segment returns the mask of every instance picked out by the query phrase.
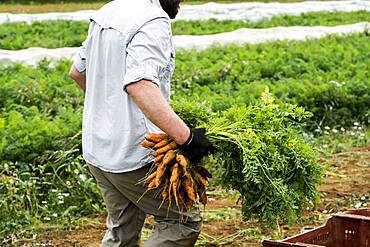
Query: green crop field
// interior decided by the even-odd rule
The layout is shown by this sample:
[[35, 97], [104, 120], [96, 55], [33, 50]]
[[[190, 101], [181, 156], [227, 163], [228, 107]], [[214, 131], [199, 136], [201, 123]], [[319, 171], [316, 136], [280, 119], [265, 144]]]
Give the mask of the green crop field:
[[[203, 21], [177, 21], [172, 23], [173, 35], [197, 35], [212, 34], [233, 31], [240, 28], [265, 28], [281, 26], [315, 26], [319, 25], [326, 26], [331, 26], [349, 24], [360, 22], [370, 21], [370, 14], [366, 11], [358, 11], [356, 12], [321, 12], [307, 13], [296, 16], [290, 16], [286, 15], [273, 17], [273, 19], [257, 22], [229, 21], [231, 20], [219, 21], [214, 19]], [[73, 47], [80, 46], [86, 37], [88, 26], [88, 22], [80, 21], [45, 21], [43, 22], [36, 22], [32, 24], [22, 23], [6, 23], [0, 25], [0, 49], [18, 50], [33, 47], [57, 48], [62, 47]]]
[[[365, 51], [370, 49], [369, 35], [364, 33], [342, 37], [331, 37], [303, 42], [274, 42], [268, 44], [220, 47], [214, 47], [201, 52], [191, 51], [180, 51], [177, 55], [177, 68], [174, 76], [173, 89], [176, 93], [173, 97], [174, 107], [187, 122], [194, 125], [206, 121], [214, 114], [219, 114], [233, 105], [258, 104], [261, 93], [268, 87], [283, 109], [288, 107], [287, 103], [297, 104], [314, 113], [313, 117], [301, 123], [307, 131], [328, 125], [335, 128], [350, 127], [354, 122], [369, 123], [369, 66], [370, 62]], [[25, 227], [34, 221], [52, 217], [55, 213], [66, 217], [58, 217], [61, 221], [89, 213], [100, 212], [102, 205], [98, 191], [80, 156], [80, 126], [83, 95], [66, 75], [71, 62], [63, 61], [54, 68], [49, 68], [48, 63], [43, 61], [37, 68], [20, 65], [11, 65], [0, 70], [0, 78], [2, 85], [0, 92], [0, 132], [2, 137], [0, 145], [2, 184], [0, 188], [7, 188], [6, 193], [1, 195], [1, 218], [7, 220], [0, 222], [1, 232], [7, 233], [15, 227]], [[61, 200], [60, 193], [67, 193], [64, 188], [68, 188], [68, 198]], [[294, 138], [298, 138], [299, 134], [290, 133]], [[188, 102], [199, 102], [197, 107]]]

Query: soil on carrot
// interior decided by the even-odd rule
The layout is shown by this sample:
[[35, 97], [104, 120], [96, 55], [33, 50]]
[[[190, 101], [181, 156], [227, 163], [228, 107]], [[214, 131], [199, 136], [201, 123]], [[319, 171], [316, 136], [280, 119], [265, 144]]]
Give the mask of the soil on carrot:
[[[318, 187], [321, 195], [321, 201], [315, 211], [309, 212], [305, 212], [299, 222], [293, 226], [281, 225], [277, 230], [271, 231], [260, 226], [258, 222], [253, 220], [244, 222], [241, 216], [241, 206], [235, 194], [226, 192], [210, 193], [209, 198], [209, 203], [203, 212], [204, 218], [204, 223], [203, 228], [196, 246], [209, 247], [215, 247], [219, 246], [230, 247], [261, 246], [260, 242], [262, 238], [273, 238], [277, 239], [299, 234], [302, 229], [315, 227], [323, 224], [330, 214], [347, 210], [351, 208], [357, 208], [370, 207], [370, 147], [364, 148], [357, 148], [347, 152], [336, 154], [329, 158], [321, 158], [320, 162], [327, 165], [328, 169], [324, 177], [323, 184]], [[105, 215], [92, 216], [99, 219], [97, 223], [91, 224], [68, 231], [52, 230], [42, 233], [34, 240], [30, 240], [24, 239], [17, 241], [21, 246], [38, 246], [42, 243], [42, 246], [98, 246], [105, 232]], [[143, 239], [146, 239], [154, 229], [154, 221], [153, 217], [148, 217], [145, 224], [143, 234]]]

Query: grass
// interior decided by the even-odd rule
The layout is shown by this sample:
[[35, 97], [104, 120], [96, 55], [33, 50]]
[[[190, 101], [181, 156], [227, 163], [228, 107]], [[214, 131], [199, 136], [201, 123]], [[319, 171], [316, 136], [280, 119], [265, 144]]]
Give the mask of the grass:
[[355, 122], [355, 125], [348, 128], [333, 128], [326, 126], [321, 129], [317, 129], [316, 131], [318, 134], [314, 140], [314, 145], [324, 154], [331, 156], [336, 153], [345, 152], [355, 147], [361, 147], [370, 145], [370, 128]]
[[[17, 50], [32, 47], [59, 48], [60, 47], [75, 47], [80, 45], [86, 37], [88, 26], [88, 22], [82, 21], [75, 21], [59, 20], [57, 21], [51, 21], [35, 22], [31, 24], [23, 23], [7, 23], [0, 25], [0, 49]], [[172, 23], [173, 35], [199, 35], [219, 33], [232, 31], [241, 28], [264, 28], [280, 26], [292, 26], [296, 25], [305, 26], [314, 26], [318, 25], [331, 26], [356, 23], [366, 21], [370, 21], [370, 12], [361, 11], [355, 12], [319, 12], [307, 13], [297, 16], [276, 16], [269, 20], [257, 22], [229, 21], [231, 20], [219, 21], [214, 19], [203, 21], [177, 21]]]
[[241, 217], [240, 212], [240, 210], [233, 208], [220, 208], [222, 209], [212, 210], [208, 210], [204, 211], [202, 215], [204, 223], [205, 222], [217, 221], [228, 220], [235, 220], [238, 216], [239, 218]]

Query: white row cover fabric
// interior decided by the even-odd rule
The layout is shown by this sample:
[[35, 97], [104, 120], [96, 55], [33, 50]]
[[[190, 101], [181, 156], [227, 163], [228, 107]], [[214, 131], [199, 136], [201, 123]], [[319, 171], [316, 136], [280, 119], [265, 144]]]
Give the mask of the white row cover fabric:
[[[213, 18], [220, 20], [234, 20], [257, 21], [270, 18], [277, 15], [298, 15], [306, 12], [329, 11], [342, 11], [346, 12], [362, 10], [370, 11], [370, 1], [354, 0], [350, 1], [307, 1], [295, 3], [279, 3], [275, 2], [269, 3], [250, 2], [227, 4], [210, 3], [199, 5], [182, 5], [176, 20], [201, 20]], [[96, 11], [92, 10], [83, 10], [85, 11], [67, 12], [54, 12], [38, 14], [20, 14], [0, 13], [0, 24], [6, 22], [26, 22], [30, 23], [34, 21], [57, 20], [74, 20], [78, 21], [83, 20], [89, 20], [90, 16]]]
[[193, 36], [191, 35], [182, 35], [174, 36], [175, 48], [183, 48], [187, 49], [190, 48], [205, 49], [212, 45], [224, 45], [232, 43], [241, 44], [249, 43], [251, 44], [260, 43], [278, 40], [305, 40], [311, 38], [319, 38], [334, 34], [348, 34], [358, 32], [362, 32], [366, 30], [370, 31], [370, 22], [362, 22], [356, 24], [335, 26], [333, 27], [320, 26], [308, 27], [303, 26], [279, 27], [260, 29], [250, 29], [244, 28], [229, 32], [210, 35]]
[[[239, 44], [252, 43], [260, 43], [278, 40], [303, 40], [313, 38], [319, 38], [333, 34], [346, 34], [370, 31], [370, 22], [362, 22], [356, 24], [336, 26], [332, 27], [317, 26], [313, 27], [302, 27], [298, 26], [292, 27], [280, 27], [261, 29], [241, 29], [231, 32], [209, 35], [184, 35], [174, 36], [174, 44], [177, 49], [189, 49], [193, 48], [200, 49], [204, 49], [214, 45], [225, 45], [234, 43]], [[42, 48], [32, 48], [16, 51], [4, 50], [0, 50], [0, 63], [21, 62], [32, 65], [36, 65], [41, 60], [46, 58], [54, 62], [62, 58], [68, 59], [72, 59], [78, 48], [74, 48], [69, 48], [48, 49]]]
[[193, 5], [183, 6], [180, 10], [178, 19], [189, 20], [201, 20], [213, 18], [220, 20], [234, 20], [257, 21], [265, 19], [269, 19], [274, 16], [283, 15], [297, 15], [308, 12], [329, 11], [339, 11], [348, 12], [362, 10], [370, 11], [370, 1], [353, 0], [355, 1], [308, 1], [293, 3], [283, 3], [273, 2], [269, 3], [251, 2], [228, 4], [209, 3], [201, 5]]

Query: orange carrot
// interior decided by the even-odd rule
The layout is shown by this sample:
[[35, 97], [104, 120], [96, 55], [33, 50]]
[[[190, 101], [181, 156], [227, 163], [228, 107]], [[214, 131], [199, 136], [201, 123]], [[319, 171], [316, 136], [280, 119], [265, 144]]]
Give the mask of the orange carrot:
[[191, 201], [195, 202], [196, 198], [196, 195], [193, 187], [192, 182], [189, 178], [191, 176], [187, 176], [183, 179], [182, 180], [182, 186], [184, 189], [186, 193]]
[[195, 174], [197, 178], [201, 185], [206, 186], [207, 184], [207, 179], [202, 177], [197, 171]]
[[179, 177], [177, 180], [172, 183], [172, 189], [175, 199], [176, 204], [179, 208], [179, 202], [177, 188], [179, 184]]
[[153, 189], [157, 187], [155, 179], [154, 178], [148, 186], [148, 189], [147, 190]]
[[176, 157], [176, 161], [184, 168], [186, 168], [188, 164], [187, 165], [187, 161], [184, 155], [180, 154], [177, 154]]
[[138, 202], [140, 201], [145, 194], [149, 191], [154, 189], [158, 187], [156, 184], [156, 180], [154, 178], [149, 184], [147, 187], [147, 188], [144, 192], [139, 198], [137, 201]]
[[176, 156], [176, 160], [180, 165], [183, 169], [183, 170], [185, 177], [188, 173], [187, 172], [187, 166], [188, 164], [186, 159], [185, 156], [181, 155], [182, 154], [177, 154]]
[[165, 146], [170, 142], [169, 139], [163, 139], [163, 140], [159, 142], [156, 144], [154, 144], [156, 145], [152, 148], [157, 149]]
[[145, 139], [152, 142], [158, 143], [164, 139], [169, 137], [167, 136], [169, 135], [162, 133], [150, 133], [145, 135]]
[[169, 194], [169, 193], [168, 189], [170, 185], [169, 180], [169, 179], [167, 176], [163, 190], [161, 196], [162, 194], [162, 201], [159, 207], [159, 209], [160, 209], [167, 198], [169, 198], [170, 201]]
[[177, 143], [174, 141], [172, 141], [172, 142], [163, 147], [156, 150], [155, 154], [158, 155], [165, 153], [170, 150], [175, 149], [177, 147]]
[[162, 163], [166, 166], [170, 164], [175, 158], [176, 156], [175, 151], [171, 150], [169, 150], [165, 155], [163, 158]]
[[161, 161], [165, 155], [163, 154], [161, 155], [156, 156], [156, 157], [153, 162], [156, 164], [157, 163], [161, 162]]
[[148, 181], [156, 177], [157, 173], [157, 171], [154, 171], [153, 173], [148, 176], [145, 180], [146, 181]]
[[179, 200], [182, 206], [184, 206], [184, 209], [187, 210], [191, 208], [193, 204], [193, 201], [189, 199], [189, 198], [184, 190], [182, 186], [180, 186], [179, 191]]
[[205, 205], [207, 204], [207, 201], [206, 190], [204, 186], [200, 186], [198, 190], [199, 199], [202, 204]]
[[202, 177], [207, 178], [212, 178], [212, 174], [204, 167], [200, 166], [197, 166], [197, 171]]
[[173, 168], [170, 179], [170, 183], [174, 183], [179, 177], [179, 165], [177, 162], [173, 167]]
[[151, 149], [157, 144], [155, 143], [150, 141], [145, 140], [139, 144], [145, 148]]
[[161, 180], [165, 172], [166, 166], [163, 165], [163, 163], [160, 163], [157, 168], [157, 171], [155, 181], [156, 186], [159, 186], [161, 182]]
[[168, 196], [168, 189], [170, 185], [168, 177], [166, 179], [165, 185], [162, 192], [162, 197], [164, 201]]

